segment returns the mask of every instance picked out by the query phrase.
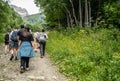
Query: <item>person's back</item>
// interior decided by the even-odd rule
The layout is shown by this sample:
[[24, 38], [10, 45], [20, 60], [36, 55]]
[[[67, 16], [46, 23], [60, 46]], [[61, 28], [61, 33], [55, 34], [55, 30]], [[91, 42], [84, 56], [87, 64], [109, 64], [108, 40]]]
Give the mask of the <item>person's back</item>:
[[8, 31], [5, 35], [4, 40], [5, 42], [9, 42], [9, 35]]
[[17, 42], [18, 40], [17, 35], [18, 31], [17, 30], [13, 30], [13, 31], [11, 35], [11, 40]]
[[32, 46], [33, 48], [33, 42], [34, 40], [32, 35], [29, 31], [29, 28], [25, 28], [24, 31], [23, 31], [21, 36], [20, 37], [20, 41], [19, 39], [20, 45], [18, 53], [18, 59], [21, 59], [20, 66], [21, 64], [20, 68], [21, 66], [21, 71], [19, 72], [23, 73], [25, 70], [26, 68], [26, 70], [29, 69], [29, 61], [30, 57], [33, 57], [34, 56], [34, 52]]
[[6, 54], [9, 47], [9, 33], [8, 31], [5, 35], [4, 39], [5, 47], [5, 54]]
[[18, 39], [17, 35], [18, 31], [19, 30], [15, 29], [10, 33], [10, 43], [11, 51], [11, 55], [10, 60], [12, 60], [15, 56], [15, 60], [17, 60], [17, 55], [18, 43]]
[[19, 30], [17, 36], [18, 34], [18, 37], [22, 36], [22, 34], [24, 30], [24, 25], [21, 25], [21, 29]]
[[39, 33], [39, 42], [46, 42], [46, 39], [48, 39], [48, 37], [44, 29], [41, 30], [43, 31]]
[[40, 35], [39, 40], [41, 42], [46, 42], [46, 33], [42, 32], [40, 32], [39, 37]]
[[39, 49], [39, 32], [35, 32], [33, 35], [35, 42], [34, 40], [34, 45], [35, 47], [34, 48], [35, 52], [38, 47]]
[[42, 59], [44, 55], [45, 57], [45, 49], [46, 43], [46, 39], [48, 39], [48, 38], [47, 34], [46, 34], [44, 29], [43, 28], [41, 33], [40, 31], [39, 38], [40, 50], [41, 57]]

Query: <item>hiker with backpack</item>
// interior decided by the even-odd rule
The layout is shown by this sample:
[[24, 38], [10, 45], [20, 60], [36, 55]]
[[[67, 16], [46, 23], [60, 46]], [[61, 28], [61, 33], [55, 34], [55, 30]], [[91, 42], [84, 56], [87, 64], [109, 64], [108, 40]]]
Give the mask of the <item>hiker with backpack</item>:
[[24, 29], [24, 25], [19, 26], [22, 28], [19, 30], [17, 36], [18, 34], [18, 40], [19, 42], [19, 37], [22, 36], [22, 33]]
[[14, 57], [16, 61], [17, 60], [17, 56], [18, 44], [18, 36], [17, 35], [18, 31], [19, 30], [15, 29], [10, 33], [10, 41], [11, 51], [11, 55], [10, 59], [11, 61]]
[[35, 32], [33, 35], [35, 41], [34, 42], [34, 50], [36, 51], [39, 47], [39, 42], [38, 38], [39, 36], [39, 32]]
[[9, 39], [10, 29], [5, 35], [4, 39], [5, 47], [5, 55], [7, 52], [8, 49], [9, 51]]
[[22, 73], [26, 70], [29, 70], [29, 61], [32, 56], [33, 58], [35, 54], [33, 49], [34, 45], [34, 41], [33, 36], [30, 32], [30, 28], [29, 27], [25, 27], [23, 31], [22, 30], [22, 35], [20, 35], [19, 40], [19, 44], [18, 55], [18, 59], [20, 59], [20, 69], [21, 67], [20, 73]]
[[45, 57], [45, 49], [46, 43], [46, 39], [48, 39], [47, 33], [46, 35], [44, 28], [43, 30], [42, 28], [42, 32], [39, 33], [39, 39], [38, 37], [40, 48], [40, 54], [42, 59], [43, 57], [44, 55]]

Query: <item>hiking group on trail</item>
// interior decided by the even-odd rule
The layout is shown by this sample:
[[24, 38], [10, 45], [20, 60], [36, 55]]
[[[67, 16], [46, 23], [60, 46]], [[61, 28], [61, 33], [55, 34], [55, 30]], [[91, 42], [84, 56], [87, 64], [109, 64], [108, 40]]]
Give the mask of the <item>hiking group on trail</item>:
[[[33, 32], [31, 32], [29, 27], [25, 27], [24, 25], [21, 25], [21, 29], [19, 31], [18, 28], [11, 30], [13, 31], [8, 31], [5, 36], [4, 40], [5, 46], [5, 54], [7, 54], [9, 51], [11, 54], [11, 56], [9, 60], [12, 61], [13, 59], [18, 60], [20, 59], [20, 73], [22, 73], [27, 70], [29, 70], [29, 64], [30, 58], [35, 56], [35, 52], [34, 52], [36, 48], [37, 50], [37, 47], [40, 51], [40, 56], [42, 59], [45, 55], [45, 49], [46, 43], [46, 39], [48, 39], [47, 33], [46, 35], [44, 28], [43, 30], [42, 28], [42, 32], [37, 32], [33, 34], [31, 33]], [[7, 51], [8, 49], [8, 52]]]

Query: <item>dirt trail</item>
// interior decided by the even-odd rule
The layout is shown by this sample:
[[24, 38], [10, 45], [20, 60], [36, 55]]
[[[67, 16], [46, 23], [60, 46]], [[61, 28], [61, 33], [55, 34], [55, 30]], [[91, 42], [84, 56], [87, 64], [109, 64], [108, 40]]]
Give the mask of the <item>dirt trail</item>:
[[35, 57], [31, 59], [30, 60], [30, 70], [25, 72], [26, 73], [20, 74], [19, 70], [20, 71], [19, 65], [20, 63], [19, 59], [18, 61], [9, 61], [10, 54], [9, 53], [6, 55], [4, 54], [2, 49], [4, 48], [2, 46], [0, 49], [0, 81], [68, 81], [67, 78], [60, 73], [59, 72], [57, 68], [55, 67], [57, 66], [54, 66], [47, 55], [43, 58], [40, 58], [39, 52], [37, 52]]

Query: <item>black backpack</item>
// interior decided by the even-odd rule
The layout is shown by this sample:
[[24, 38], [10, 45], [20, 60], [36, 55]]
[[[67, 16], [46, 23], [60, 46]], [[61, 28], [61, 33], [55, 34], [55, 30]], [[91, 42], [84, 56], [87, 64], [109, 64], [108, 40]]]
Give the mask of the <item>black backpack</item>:
[[5, 41], [9, 41], [9, 35], [8, 32], [5, 36]]

